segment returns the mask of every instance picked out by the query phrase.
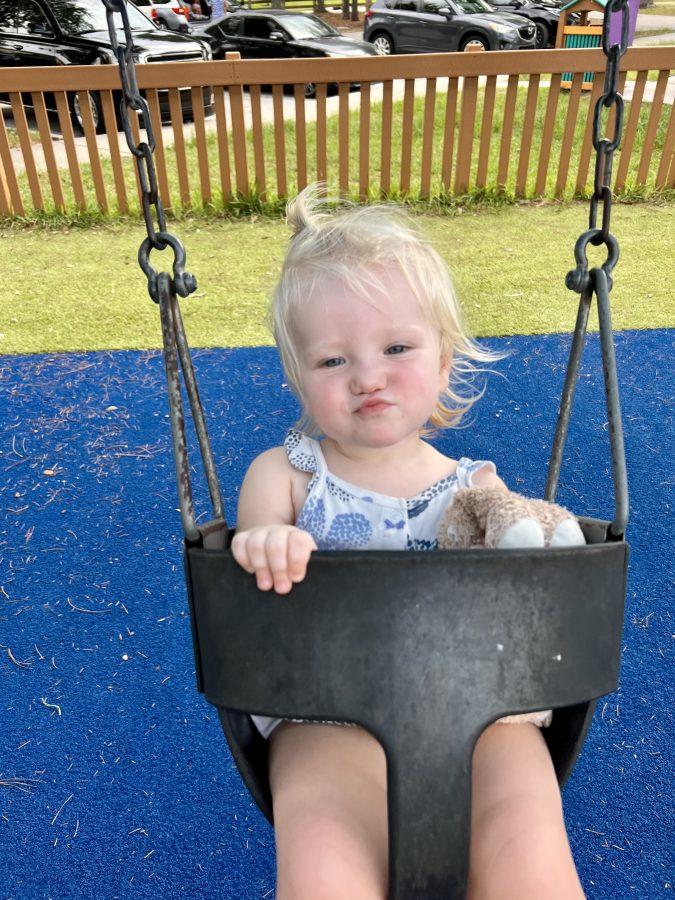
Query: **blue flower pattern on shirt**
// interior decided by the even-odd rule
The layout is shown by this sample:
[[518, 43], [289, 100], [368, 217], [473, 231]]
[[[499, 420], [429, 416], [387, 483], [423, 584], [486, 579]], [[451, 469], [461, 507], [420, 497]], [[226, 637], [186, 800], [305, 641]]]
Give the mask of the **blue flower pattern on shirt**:
[[319, 547], [319, 542], [325, 530], [325, 507], [322, 499], [310, 497], [305, 503], [295, 524], [298, 528], [306, 531], [310, 533]]
[[359, 513], [344, 513], [336, 516], [333, 520], [329, 529], [322, 542], [323, 546], [321, 549], [335, 550], [340, 549], [362, 549], [367, 547], [372, 533], [372, 526], [366, 517]]
[[334, 517], [327, 529], [326, 514], [324, 501], [319, 498], [309, 498], [305, 504], [296, 522], [296, 526], [310, 533], [320, 550], [331, 550], [352, 549], [367, 546], [372, 532], [372, 528], [368, 520], [364, 515], [357, 513], [342, 513]]
[[430, 551], [438, 548], [437, 531], [441, 516], [459, 488], [470, 486], [473, 474], [486, 465], [495, 468], [492, 463], [461, 458], [453, 474], [446, 476], [412, 498], [403, 499], [365, 491], [342, 480], [328, 471], [320, 443], [295, 430], [290, 430], [284, 444], [287, 455], [294, 469], [313, 474], [307, 486], [307, 498], [297, 518], [296, 526], [310, 533], [320, 550], [371, 549], [414, 550]]

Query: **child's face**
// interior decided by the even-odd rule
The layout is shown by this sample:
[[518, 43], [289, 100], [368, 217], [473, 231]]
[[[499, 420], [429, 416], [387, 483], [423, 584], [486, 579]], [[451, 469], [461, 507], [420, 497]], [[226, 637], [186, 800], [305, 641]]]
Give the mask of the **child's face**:
[[448, 385], [449, 362], [441, 359], [440, 336], [427, 319], [401, 271], [393, 267], [380, 271], [384, 291], [375, 291], [367, 301], [343, 285], [327, 286], [310, 298], [294, 328], [298, 339], [303, 396], [306, 409], [324, 434], [339, 443], [374, 448], [391, 446], [419, 432], [435, 408], [440, 394]]

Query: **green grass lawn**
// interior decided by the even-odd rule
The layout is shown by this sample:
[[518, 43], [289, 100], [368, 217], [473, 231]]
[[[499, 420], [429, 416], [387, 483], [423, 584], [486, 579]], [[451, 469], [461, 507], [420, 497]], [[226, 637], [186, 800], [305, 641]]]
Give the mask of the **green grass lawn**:
[[636, 30], [636, 36], [648, 36], [657, 37], [664, 34], [669, 34], [675, 30], [675, 19], [672, 27], [658, 28], [643, 28], [639, 30]]
[[[157, 308], [147, 295], [145, 280], [136, 263], [137, 250], [144, 233], [139, 224], [56, 230], [15, 228], [0, 230], [0, 275], [4, 295], [0, 310], [0, 353], [27, 353], [128, 348], [157, 348], [161, 343]], [[421, 214], [415, 218], [450, 265], [473, 332], [482, 335], [568, 331], [574, 326], [577, 297], [564, 287], [564, 275], [572, 266], [574, 241], [587, 225], [588, 204], [521, 205], [441, 215]], [[193, 346], [247, 346], [271, 343], [264, 326], [266, 299], [277, 276], [289, 234], [281, 219], [255, 218], [239, 220], [184, 220], [173, 227], [188, 248], [188, 269], [198, 276], [198, 293], [181, 303], [189, 339]], [[675, 300], [672, 285], [675, 257], [672, 240], [675, 218], [673, 205], [639, 204], [613, 206], [612, 230], [620, 242], [622, 255], [615, 271], [615, 286], [612, 296], [615, 328], [675, 327]], [[171, 261], [153, 253], [153, 265], [167, 267]], [[604, 253], [593, 248], [592, 265], [604, 262]]]
[[667, 0], [663, 0], [663, 2], [656, 2], [652, 7], [641, 9], [639, 14], [666, 15], [671, 15], [675, 17], [675, 2], [667, 2]]
[[[9, 127], [6, 130], [9, 146], [12, 149], [20, 147], [20, 141], [18, 133], [16, 129]], [[41, 140], [39, 132], [33, 129], [29, 129], [29, 136], [32, 143], [39, 143]]]

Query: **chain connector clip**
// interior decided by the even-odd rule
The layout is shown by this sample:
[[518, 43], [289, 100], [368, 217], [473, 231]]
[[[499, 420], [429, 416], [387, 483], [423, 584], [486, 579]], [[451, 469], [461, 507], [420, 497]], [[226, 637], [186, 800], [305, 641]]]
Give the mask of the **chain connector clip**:
[[148, 291], [151, 298], [155, 303], [159, 303], [159, 295], [157, 283], [159, 272], [150, 263], [150, 254], [153, 249], [164, 249], [168, 246], [174, 251], [173, 274], [172, 281], [176, 294], [184, 298], [195, 291], [197, 287], [197, 281], [194, 275], [184, 270], [186, 262], [186, 252], [180, 240], [174, 235], [168, 232], [158, 231], [155, 235], [161, 246], [155, 247], [151, 238], [146, 236], [139, 249], [138, 256], [139, 265], [148, 279]]
[[568, 272], [565, 281], [567, 288], [581, 294], [590, 288], [591, 282], [586, 253], [586, 249], [589, 243], [596, 246], [605, 243], [608, 253], [607, 258], [601, 267], [607, 277], [607, 288], [610, 292], [613, 284], [611, 274], [619, 258], [620, 251], [617, 239], [610, 233], [603, 237], [602, 229], [595, 228], [582, 232], [575, 245], [574, 254], [577, 265], [575, 269]]

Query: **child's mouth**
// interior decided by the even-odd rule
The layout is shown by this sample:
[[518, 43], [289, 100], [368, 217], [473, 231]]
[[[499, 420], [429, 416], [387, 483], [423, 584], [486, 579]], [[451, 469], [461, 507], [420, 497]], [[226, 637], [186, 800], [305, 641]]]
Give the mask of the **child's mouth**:
[[367, 416], [374, 415], [382, 412], [390, 406], [389, 402], [381, 401], [366, 401], [357, 411], [358, 415]]

